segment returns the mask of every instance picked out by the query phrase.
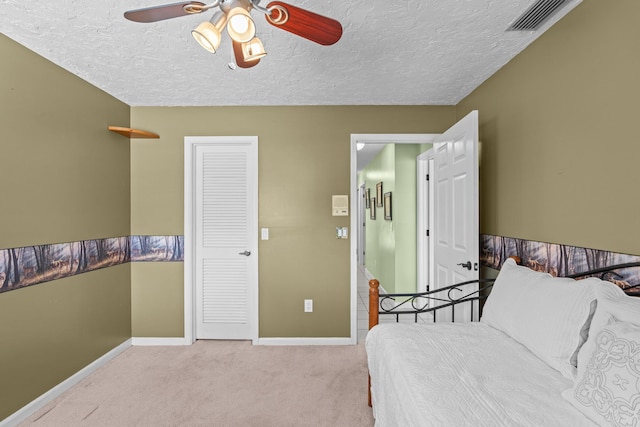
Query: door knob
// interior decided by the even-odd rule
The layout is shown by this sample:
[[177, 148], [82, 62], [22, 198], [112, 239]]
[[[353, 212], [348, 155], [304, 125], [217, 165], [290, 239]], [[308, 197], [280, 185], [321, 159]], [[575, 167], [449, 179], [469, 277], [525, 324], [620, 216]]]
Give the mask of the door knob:
[[470, 261], [465, 262], [467, 263], [458, 263], [457, 265], [467, 269], [470, 270], [472, 269], [472, 266]]
[[251, 254], [251, 252], [246, 250], [244, 252], [240, 252], [239, 255], [250, 256]]

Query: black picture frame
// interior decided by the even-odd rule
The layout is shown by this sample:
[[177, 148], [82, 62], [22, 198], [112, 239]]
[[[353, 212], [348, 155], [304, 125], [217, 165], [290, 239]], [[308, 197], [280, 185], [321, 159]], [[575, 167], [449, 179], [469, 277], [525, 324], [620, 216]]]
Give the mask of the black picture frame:
[[376, 219], [376, 199], [375, 197], [371, 199], [370, 220], [374, 220]]
[[376, 184], [376, 206], [379, 207], [383, 207], [383, 182], [380, 182]]
[[370, 209], [371, 205], [370, 189], [368, 187], [365, 191], [365, 196], [364, 194], [365, 200], [365, 205], [366, 209]]
[[384, 219], [387, 220], [392, 220], [392, 192], [388, 192], [384, 194]]

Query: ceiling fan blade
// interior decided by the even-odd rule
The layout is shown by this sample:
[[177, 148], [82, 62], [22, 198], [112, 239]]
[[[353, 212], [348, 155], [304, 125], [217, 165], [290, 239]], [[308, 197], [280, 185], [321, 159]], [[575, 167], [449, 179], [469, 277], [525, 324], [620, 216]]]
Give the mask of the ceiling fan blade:
[[[204, 3], [196, 1], [188, 1], [186, 2], [176, 3], [128, 11], [124, 13], [124, 17], [129, 20], [142, 23], [148, 23], [189, 15], [200, 12], [197, 8], [205, 5]], [[196, 6], [196, 9], [187, 12], [184, 6]]]
[[259, 63], [260, 59], [249, 61], [244, 61], [244, 56], [242, 50], [242, 43], [232, 40], [234, 54], [236, 63], [238, 67], [243, 68], [249, 68], [253, 67]]
[[268, 4], [267, 9], [272, 10], [272, 16], [266, 15], [268, 22], [277, 27], [312, 41], [322, 45], [331, 45], [337, 42], [341, 38], [343, 30], [339, 21], [278, 1], [274, 1]]

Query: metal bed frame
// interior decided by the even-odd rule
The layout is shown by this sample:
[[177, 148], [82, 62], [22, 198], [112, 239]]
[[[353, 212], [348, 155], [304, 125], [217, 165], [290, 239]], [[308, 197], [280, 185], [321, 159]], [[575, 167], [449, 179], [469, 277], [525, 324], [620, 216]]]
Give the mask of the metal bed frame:
[[[392, 315], [396, 317], [396, 322], [400, 321], [400, 315], [412, 315], [416, 323], [420, 315], [432, 314], [434, 323], [436, 319], [435, 312], [451, 308], [451, 318], [455, 320], [455, 307], [460, 304], [469, 303], [471, 307], [471, 320], [474, 316], [475, 302], [478, 301], [479, 309], [486, 299], [495, 279], [484, 279], [475, 280], [462, 282], [437, 289], [419, 293], [379, 294], [379, 281], [375, 279], [369, 281], [370, 290], [369, 295], [369, 329], [378, 324], [380, 315]], [[565, 276], [569, 278], [575, 278], [598, 277], [604, 281], [607, 274], [610, 278], [621, 277], [614, 271], [629, 268], [640, 267], [640, 261], [631, 263], [617, 264], [607, 267], [599, 268]], [[637, 297], [636, 291], [640, 289], [640, 283], [623, 288], [626, 293]], [[512, 257], [519, 265], [521, 260], [517, 257]]]

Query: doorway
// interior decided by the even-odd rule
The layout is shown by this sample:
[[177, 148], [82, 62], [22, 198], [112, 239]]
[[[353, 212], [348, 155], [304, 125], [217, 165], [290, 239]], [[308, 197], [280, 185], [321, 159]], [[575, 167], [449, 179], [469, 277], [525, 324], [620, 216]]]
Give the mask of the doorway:
[[[358, 169], [357, 163], [358, 157], [358, 152], [357, 148], [358, 144], [375, 144], [379, 145], [392, 144], [431, 144], [440, 134], [351, 134], [351, 170], [350, 172], [351, 204], [350, 208], [351, 212], [360, 212], [359, 207], [361, 199], [357, 173]], [[362, 246], [358, 246], [360, 239], [353, 235], [351, 241], [350, 283], [351, 313], [351, 344], [357, 344], [357, 303], [358, 299], [357, 288], [357, 278], [359, 254]], [[362, 228], [359, 222], [360, 214], [351, 216], [351, 230], [358, 231]], [[366, 253], [363, 258], [366, 260]]]
[[[478, 279], [479, 202], [478, 182], [478, 111], [473, 111], [442, 134], [351, 134], [351, 192], [358, 195], [357, 168], [357, 144], [373, 144], [392, 143], [433, 144], [433, 149], [417, 157], [418, 198], [417, 218], [421, 218], [422, 229], [418, 228], [418, 251], [422, 247], [421, 257], [417, 261], [419, 280], [444, 286], [466, 280]], [[351, 340], [354, 345], [357, 341], [357, 239], [351, 239]], [[456, 320], [469, 320], [472, 316], [477, 317], [478, 310], [474, 306], [474, 310], [456, 313]], [[358, 215], [351, 215], [351, 230], [358, 230]], [[357, 212], [358, 197], [351, 196], [351, 212]], [[428, 260], [432, 260], [433, 268], [426, 268]], [[427, 185], [427, 174], [432, 184]], [[418, 282], [418, 288], [427, 286]]]

